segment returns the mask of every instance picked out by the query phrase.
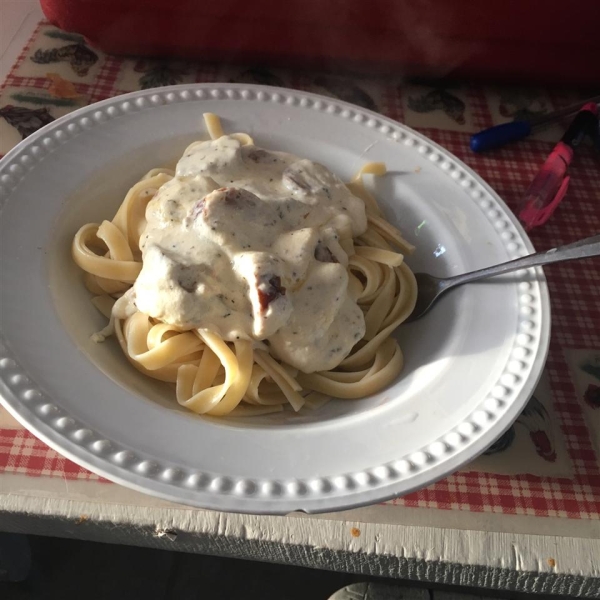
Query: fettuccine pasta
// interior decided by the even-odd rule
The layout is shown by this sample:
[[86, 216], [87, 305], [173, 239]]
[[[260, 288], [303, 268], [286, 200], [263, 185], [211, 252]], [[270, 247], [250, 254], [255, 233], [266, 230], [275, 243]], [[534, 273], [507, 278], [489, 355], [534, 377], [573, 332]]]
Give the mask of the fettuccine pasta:
[[384, 163], [367, 163], [347, 185], [322, 166], [290, 155], [258, 148], [246, 133], [225, 134], [218, 116], [208, 114], [204, 117], [211, 140], [190, 145], [174, 170], [154, 168], [130, 189], [113, 219], [84, 225], [75, 235], [72, 246], [73, 259], [84, 272], [84, 283], [94, 296], [92, 302], [110, 321], [94, 338], [98, 343], [114, 335], [128, 361], [145, 376], [174, 384], [177, 403], [198, 414], [251, 416], [280, 411], [288, 406], [295, 411], [315, 409], [331, 398], [353, 399], [371, 395], [392, 383], [403, 369], [403, 354], [392, 334], [413, 310], [417, 293], [415, 278], [403, 258], [414, 249], [388, 221], [362, 181], [365, 175], [385, 175]]

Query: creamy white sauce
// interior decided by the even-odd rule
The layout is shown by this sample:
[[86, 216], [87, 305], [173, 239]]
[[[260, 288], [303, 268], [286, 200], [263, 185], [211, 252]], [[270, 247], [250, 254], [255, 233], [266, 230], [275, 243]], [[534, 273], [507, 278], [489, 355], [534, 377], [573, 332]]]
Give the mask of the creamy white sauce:
[[228, 342], [238, 339], [267, 340], [274, 356], [305, 372], [331, 369], [338, 365], [364, 334], [364, 318], [361, 310], [348, 293], [347, 256], [338, 241], [340, 237], [358, 236], [367, 229], [364, 203], [349, 192], [343, 182], [323, 166], [285, 153], [268, 151], [254, 146], [243, 146], [234, 137], [224, 136], [216, 140], [192, 144], [178, 163], [175, 178], [161, 187], [147, 209], [147, 226], [141, 238], [143, 268], [133, 287], [115, 306], [117, 316], [123, 317], [135, 306], [137, 310], [168, 323], [184, 328], [202, 328], [217, 332]]

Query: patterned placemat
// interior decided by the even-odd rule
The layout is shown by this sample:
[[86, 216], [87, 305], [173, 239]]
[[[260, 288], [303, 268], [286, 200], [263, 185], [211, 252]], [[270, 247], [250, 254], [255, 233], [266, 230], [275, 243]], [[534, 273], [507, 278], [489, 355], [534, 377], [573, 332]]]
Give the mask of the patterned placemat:
[[[340, 98], [379, 112], [419, 130], [457, 155], [488, 181], [508, 204], [513, 208], [564, 129], [564, 124], [555, 124], [520, 143], [485, 155], [474, 155], [468, 148], [470, 133], [519, 117], [532, 117], [566, 105], [583, 96], [576, 90], [500, 88], [461, 84], [408, 84], [400, 78], [371, 79], [278, 69], [111, 57], [87, 46], [82, 38], [41, 22], [0, 89], [0, 155], [45, 124], [81, 106], [129, 91], [165, 85], [190, 82], [248, 82], [302, 89]], [[547, 270], [553, 313], [553, 328], [550, 352], [543, 378], [519, 419], [484, 455], [459, 472], [423, 490], [387, 503], [394, 505], [600, 520], [600, 271], [597, 262], [560, 264]], [[600, 159], [590, 146], [582, 148], [571, 168], [571, 188], [563, 206], [548, 224], [532, 233], [532, 240], [539, 249], [549, 248], [600, 232]], [[25, 430], [0, 407], [0, 472], [65, 478], [102, 480], [56, 453]]]

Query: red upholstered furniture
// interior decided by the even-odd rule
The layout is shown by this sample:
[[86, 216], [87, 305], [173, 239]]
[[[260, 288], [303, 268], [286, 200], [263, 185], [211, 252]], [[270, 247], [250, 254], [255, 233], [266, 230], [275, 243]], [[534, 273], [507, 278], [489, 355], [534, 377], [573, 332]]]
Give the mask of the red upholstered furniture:
[[387, 71], [408, 75], [523, 80], [533, 82], [600, 84], [600, 0], [585, 0], [569, 3], [562, 0], [168, 0], [41, 0], [44, 12], [53, 23], [63, 29], [84, 35], [91, 44], [109, 53], [133, 55], [182, 57], [199, 59], [294, 65], [310, 67]]

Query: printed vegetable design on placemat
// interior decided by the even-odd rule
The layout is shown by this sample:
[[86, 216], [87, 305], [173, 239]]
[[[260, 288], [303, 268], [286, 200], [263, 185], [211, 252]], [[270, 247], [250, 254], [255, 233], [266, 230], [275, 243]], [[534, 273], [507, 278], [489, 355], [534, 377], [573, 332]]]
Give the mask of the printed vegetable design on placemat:
[[[55, 107], [65, 109], [76, 108], [82, 104], [78, 100], [81, 96], [74, 87], [73, 83], [66, 80], [55, 73], [48, 73], [47, 76], [51, 83], [47, 91], [42, 89], [32, 91], [31, 89], [10, 94], [10, 103], [0, 107], [0, 117], [4, 118], [8, 124], [17, 129], [22, 139], [24, 139], [45, 125], [55, 120], [49, 109]], [[30, 108], [21, 104], [36, 105], [40, 108]]]
[[146, 89], [171, 85], [175, 85], [183, 82], [185, 76], [189, 74], [189, 69], [180, 63], [164, 61], [155, 61], [140, 59], [134, 64], [134, 71], [142, 74], [138, 82], [141, 89]]
[[99, 56], [92, 50], [86, 46], [81, 36], [66, 33], [55, 30], [45, 31], [45, 35], [50, 38], [63, 40], [73, 42], [65, 46], [59, 48], [37, 49], [30, 58], [35, 64], [47, 64], [64, 62], [68, 62], [76, 75], [83, 77], [88, 74], [89, 70], [99, 60]]
[[238, 75], [230, 79], [231, 83], [246, 83], [272, 86], [279, 87], [285, 87], [286, 85], [284, 81], [279, 76], [268, 69], [263, 67], [252, 67], [245, 70]]
[[31, 109], [24, 107], [9, 104], [0, 108], [0, 116], [4, 118], [10, 125], [16, 128], [23, 139], [30, 135], [45, 125], [55, 120], [46, 107], [35, 109]]
[[503, 90], [500, 95], [500, 101], [498, 109], [501, 116], [517, 120], [527, 120], [539, 116], [548, 112], [548, 105], [544, 98], [538, 93], [532, 91], [522, 90]]
[[[584, 402], [592, 409], [600, 409], [600, 385], [589, 383], [584, 393], [583, 398]], [[578, 367], [585, 373], [600, 381], [600, 355], [599, 355], [586, 361]]]
[[43, 32], [45, 36], [52, 39], [56, 39], [69, 42], [75, 43], [79, 43], [84, 44], [85, 40], [83, 36], [78, 34], [74, 33], [67, 32], [59, 29], [54, 28], [50, 28]]
[[71, 99], [79, 98], [81, 95], [77, 91], [73, 83], [63, 78], [58, 73], [47, 73], [47, 77], [51, 82], [48, 91], [50, 95], [56, 98]]
[[407, 104], [409, 109], [419, 113], [428, 113], [437, 110], [442, 110], [446, 115], [457, 123], [462, 125], [466, 123], [465, 113], [466, 107], [466, 103], [457, 96], [442, 88], [435, 88], [435, 89], [417, 96], [408, 96]]
[[553, 436], [550, 424], [550, 416], [548, 412], [541, 402], [534, 395], [532, 397], [517, 420], [484, 454], [488, 456], [504, 452], [513, 444], [516, 437], [515, 425], [522, 425], [528, 430], [530, 438], [534, 445], [536, 452], [540, 457], [549, 462], [556, 462], [557, 458]]
[[370, 94], [352, 80], [332, 77], [319, 76], [314, 79], [315, 85], [326, 90], [331, 94], [342, 100], [374, 111], [378, 111], [378, 105]]
[[484, 456], [488, 456], [501, 453], [508, 449], [513, 443], [515, 439], [516, 435], [515, 431], [514, 426], [511, 426], [505, 433], [484, 452]]

